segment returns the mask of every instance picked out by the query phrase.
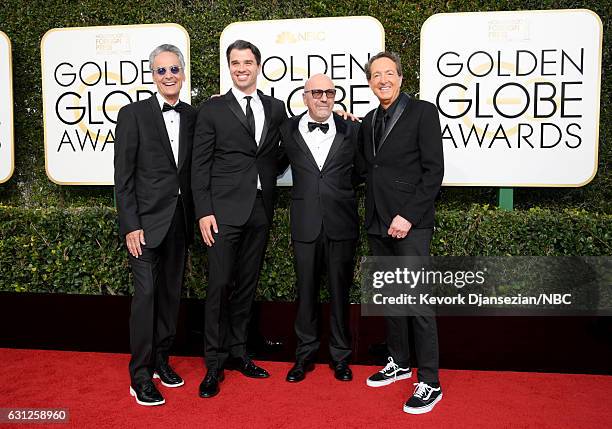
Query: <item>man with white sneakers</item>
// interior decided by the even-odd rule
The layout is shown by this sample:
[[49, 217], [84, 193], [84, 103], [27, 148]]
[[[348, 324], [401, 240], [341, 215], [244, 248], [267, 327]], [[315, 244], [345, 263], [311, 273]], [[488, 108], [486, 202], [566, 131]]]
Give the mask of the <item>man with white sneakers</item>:
[[[400, 256], [428, 256], [434, 225], [434, 202], [441, 185], [444, 169], [440, 124], [437, 109], [433, 104], [413, 98], [401, 92], [402, 72], [399, 56], [390, 52], [382, 52], [370, 58], [365, 67], [366, 76], [371, 89], [380, 101], [380, 106], [367, 114], [362, 122], [359, 139], [360, 149], [367, 164], [366, 195], [366, 224], [371, 252], [375, 256], [387, 257]], [[428, 412], [443, 398], [438, 376], [438, 350], [437, 329], [435, 317], [419, 316], [386, 316], [387, 344], [390, 356], [388, 364], [380, 371], [372, 375], [367, 381], [368, 386], [378, 387], [411, 377], [409, 346], [409, 324], [413, 328], [418, 369], [418, 382], [412, 395], [404, 405], [404, 411], [411, 414], [420, 414]]]
[[149, 58], [149, 66], [158, 92], [148, 99], [126, 105], [118, 112], [114, 159], [114, 178], [120, 234], [125, 237], [134, 284], [130, 318], [130, 339], [131, 357], [129, 368], [131, 381], [130, 393], [140, 405], [151, 406], [164, 404], [165, 400], [151, 379], [158, 378], [165, 387], [179, 387], [185, 383], [169, 364], [169, 353], [175, 337], [181, 292], [188, 247], [193, 238], [193, 208], [190, 179], [192, 142], [196, 111], [188, 104], [178, 99], [185, 77], [185, 62], [182, 52], [174, 45], [164, 44], [154, 49]]

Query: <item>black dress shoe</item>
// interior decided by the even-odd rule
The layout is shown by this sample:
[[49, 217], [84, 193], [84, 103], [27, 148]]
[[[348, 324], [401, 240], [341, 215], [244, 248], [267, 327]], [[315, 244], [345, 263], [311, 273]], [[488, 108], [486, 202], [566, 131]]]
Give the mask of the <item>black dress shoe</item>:
[[240, 372], [244, 375], [251, 378], [268, 378], [269, 374], [266, 370], [254, 364], [252, 360], [248, 357], [244, 357], [242, 358], [233, 358], [229, 360], [226, 365], [226, 369], [236, 370]]
[[160, 392], [156, 388], [152, 381], [147, 381], [134, 386], [130, 386], [130, 395], [135, 397], [137, 403], [144, 406], [152, 406], [161, 405], [165, 403], [164, 399]]
[[299, 382], [305, 379], [306, 373], [314, 369], [314, 364], [312, 363], [301, 361], [297, 361], [294, 365], [289, 371], [286, 377], [286, 382]]
[[334, 369], [334, 375], [337, 380], [344, 381], [351, 381], [353, 377], [352, 375], [352, 371], [349, 366], [348, 362], [344, 361], [338, 362], [331, 362], [330, 365], [331, 368]]
[[199, 396], [203, 398], [207, 398], [212, 397], [218, 394], [220, 390], [219, 388], [219, 384], [224, 378], [224, 374], [223, 369], [219, 370], [214, 368], [208, 369], [205, 377], [201, 383], [199, 387]]
[[152, 378], [157, 378], [161, 380], [161, 384], [167, 387], [178, 387], [184, 385], [184, 380], [172, 369], [168, 363], [162, 363], [156, 368]]

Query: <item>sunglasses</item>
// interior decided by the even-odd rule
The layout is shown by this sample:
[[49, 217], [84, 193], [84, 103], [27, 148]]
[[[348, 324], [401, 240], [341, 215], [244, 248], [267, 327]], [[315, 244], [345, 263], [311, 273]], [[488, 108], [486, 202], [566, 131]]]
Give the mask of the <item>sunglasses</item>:
[[335, 97], [336, 93], [336, 89], [329, 89], [325, 90], [319, 89], [314, 89], [310, 90], [303, 91], [306, 93], [310, 92], [313, 98], [316, 99], [320, 99], [325, 92], [326, 96], [326, 97], [330, 99]]
[[[169, 71], [174, 75], [176, 75], [180, 73], [181, 69], [181, 67], [174, 65], [169, 67]], [[155, 69], [154, 68], [154, 72], [161, 76], [165, 76], [167, 69], [166, 67], [159, 67]]]

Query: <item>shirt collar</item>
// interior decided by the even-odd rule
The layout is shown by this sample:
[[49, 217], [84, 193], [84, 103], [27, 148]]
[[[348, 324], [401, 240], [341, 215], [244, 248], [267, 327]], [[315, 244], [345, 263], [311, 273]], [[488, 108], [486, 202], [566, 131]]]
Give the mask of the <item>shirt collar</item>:
[[[306, 111], [304, 115], [300, 121], [301, 125], [302, 123], [306, 130], [309, 122], [315, 122], [319, 123], [319, 121], [317, 121], [310, 116], [308, 111]], [[333, 113], [324, 121], [320, 123], [327, 124], [329, 124], [329, 128], [330, 130], [334, 130], [336, 129], [335, 124], [334, 117], [333, 119], [334, 114]]]
[[165, 98], [157, 92], [155, 94], [159, 105], [162, 110], [163, 108], [164, 103], [166, 103], [174, 107], [180, 103], [180, 99], [175, 103], [174, 104], [170, 104], [167, 100], [163, 99]]
[[251, 102], [260, 102], [260, 98], [256, 89], [252, 94], [247, 94], [234, 87], [231, 88], [232, 93], [238, 102], [241, 102], [244, 98], [246, 96], [251, 96], [252, 98]]
[[402, 93], [400, 91], [400, 93], [394, 102], [385, 110], [382, 106], [383, 105], [379, 105], [379, 109], [378, 112], [385, 111], [387, 115], [387, 117], [391, 117], [396, 109], [397, 106], [401, 97], [402, 97]]

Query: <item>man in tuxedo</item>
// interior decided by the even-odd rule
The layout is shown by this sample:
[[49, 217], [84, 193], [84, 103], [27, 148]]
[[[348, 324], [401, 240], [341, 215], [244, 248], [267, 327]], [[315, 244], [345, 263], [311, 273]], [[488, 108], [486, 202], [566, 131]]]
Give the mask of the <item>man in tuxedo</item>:
[[[415, 99], [401, 92], [402, 74], [400, 59], [395, 53], [382, 52], [370, 58], [365, 69], [370, 88], [379, 100], [380, 105], [365, 116], [360, 129], [359, 144], [367, 165], [366, 224], [371, 251], [374, 256], [428, 256], [434, 225], [434, 203], [443, 178], [444, 165], [440, 125], [437, 109], [433, 104]], [[386, 317], [387, 344], [390, 356], [388, 364], [381, 370], [368, 378], [367, 385], [374, 387], [384, 386], [399, 380], [411, 377], [409, 346], [409, 325], [412, 325], [418, 365], [418, 382], [412, 396], [405, 404], [404, 412], [417, 414], [429, 412], [442, 397], [438, 376], [438, 346], [436, 321], [434, 317], [415, 316], [411, 317]]]
[[153, 79], [158, 92], [148, 99], [124, 106], [118, 113], [114, 157], [116, 202], [119, 218], [120, 232], [125, 238], [134, 281], [134, 293], [131, 306], [130, 327], [131, 358], [129, 366], [131, 381], [130, 393], [140, 405], [160, 405], [166, 401], [152, 382], [152, 378], [159, 378], [165, 387], [177, 387], [185, 384], [169, 365], [168, 357], [175, 335], [187, 248], [193, 236], [193, 209], [190, 180], [193, 131], [196, 112], [191, 106], [178, 99], [184, 78], [184, 58], [180, 50], [173, 45], [165, 44], [158, 47], [150, 54], [149, 61]]
[[357, 143], [358, 126], [332, 113], [336, 92], [333, 82], [324, 74], [315, 74], [304, 85], [303, 99], [308, 111], [285, 121], [281, 129], [282, 141], [285, 157], [281, 167], [291, 162], [293, 183], [291, 207], [291, 231], [296, 265], [298, 302], [295, 330], [298, 341], [295, 364], [285, 377], [288, 382], [299, 382], [305, 378], [306, 372], [313, 369], [319, 345], [317, 306], [322, 272], [327, 267], [329, 289], [331, 294], [330, 339], [329, 348], [336, 380], [352, 381], [352, 374], [349, 364], [351, 352], [351, 341], [348, 323], [349, 293], [353, 278], [355, 250], [359, 232], [356, 195], [354, 189], [358, 176], [355, 164], [361, 166]]
[[203, 239], [208, 247], [208, 263], [209, 279], [205, 308], [205, 357], [207, 373], [199, 388], [200, 396], [206, 398], [214, 396], [219, 392], [219, 383], [224, 379], [224, 367], [238, 370], [247, 377], [264, 378], [269, 376], [266, 370], [255, 365], [247, 355], [246, 346], [248, 325], [273, 214], [273, 200], [276, 183], [280, 133], [278, 128], [286, 118], [284, 103], [256, 90], [257, 77], [261, 70], [261, 55], [259, 49], [248, 41], [238, 40], [228, 47], [226, 53], [233, 86], [225, 95], [210, 99], [200, 107], [195, 128], [192, 179], [195, 213]]

